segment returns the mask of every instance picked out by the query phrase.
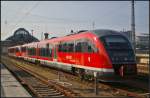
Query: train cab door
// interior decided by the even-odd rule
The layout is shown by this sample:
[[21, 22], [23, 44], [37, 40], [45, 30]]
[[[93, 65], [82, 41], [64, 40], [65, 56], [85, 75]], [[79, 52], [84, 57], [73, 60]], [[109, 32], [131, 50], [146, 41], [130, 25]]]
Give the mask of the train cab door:
[[75, 56], [74, 54], [75, 60], [75, 64], [78, 65], [82, 65], [83, 64], [83, 60], [82, 47], [81, 41], [83, 40], [80, 39], [78, 40], [76, 40], [75, 43]]
[[54, 44], [54, 53], [53, 58], [54, 56], [54, 61], [57, 61], [57, 44]]

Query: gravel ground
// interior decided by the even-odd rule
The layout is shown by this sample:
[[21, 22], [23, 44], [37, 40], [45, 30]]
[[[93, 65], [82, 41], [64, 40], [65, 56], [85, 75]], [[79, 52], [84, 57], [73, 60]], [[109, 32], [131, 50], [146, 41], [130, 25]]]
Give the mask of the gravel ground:
[[[85, 84], [85, 82], [81, 81], [74, 81], [71, 79], [64, 77], [62, 73], [59, 81], [58, 79], [58, 75], [57, 72], [52, 69], [46, 67], [42, 67], [41, 65], [28, 64], [24, 62], [17, 62], [18, 65], [23, 66], [30, 69], [31, 70], [35, 72], [37, 72], [44, 76], [50, 80], [52, 80], [62, 84], [63, 85], [70, 88], [71, 89], [72, 89], [76, 92], [81, 94], [82, 96], [87, 97], [115, 97], [119, 98], [126, 95], [127, 94], [122, 94], [118, 91], [114, 90], [116, 89], [110, 88], [106, 88], [102, 86], [101, 85], [98, 89], [98, 95], [95, 95], [94, 89], [94, 85], [92, 86], [88, 86], [90, 85]], [[17, 63], [15, 62], [16, 60], [11, 59], [11, 60], [11, 61]]]

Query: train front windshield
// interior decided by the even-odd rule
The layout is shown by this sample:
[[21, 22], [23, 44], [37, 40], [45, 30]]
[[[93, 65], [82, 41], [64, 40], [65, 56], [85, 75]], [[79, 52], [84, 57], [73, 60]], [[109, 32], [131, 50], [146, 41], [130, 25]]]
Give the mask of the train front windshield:
[[103, 41], [107, 49], [111, 50], [112, 49], [131, 49], [131, 46], [130, 46], [128, 41], [121, 36], [117, 35], [112, 35], [110, 36], [105, 36], [103, 39]]
[[120, 35], [108, 35], [106, 36], [100, 37], [100, 39], [103, 43], [107, 51], [109, 56], [110, 56], [111, 59], [113, 64], [122, 64], [131, 63], [135, 63], [135, 59], [134, 52], [130, 43], [124, 36]]

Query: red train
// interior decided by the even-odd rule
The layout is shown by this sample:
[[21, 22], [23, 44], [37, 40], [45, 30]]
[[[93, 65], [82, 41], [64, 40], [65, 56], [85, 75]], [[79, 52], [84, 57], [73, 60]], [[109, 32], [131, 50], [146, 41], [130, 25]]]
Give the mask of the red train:
[[73, 34], [63, 37], [50, 39], [39, 41], [41, 42], [35, 42], [18, 46], [11, 47], [8, 49], [9, 53], [9, 55], [18, 57], [32, 62], [41, 63], [41, 64], [53, 67], [58, 68], [69, 71], [73, 73], [77, 73], [81, 74], [82, 73], [90, 75], [93, 75], [93, 72], [98, 72], [98, 76], [101, 78], [106, 77], [106, 78], [117, 77], [132, 76], [136, 75], [137, 72], [136, 63], [134, 51], [128, 39], [118, 32], [116, 31], [111, 30], [107, 30], [101, 29], [103, 30], [83, 31], [75, 33], [77, 34]]

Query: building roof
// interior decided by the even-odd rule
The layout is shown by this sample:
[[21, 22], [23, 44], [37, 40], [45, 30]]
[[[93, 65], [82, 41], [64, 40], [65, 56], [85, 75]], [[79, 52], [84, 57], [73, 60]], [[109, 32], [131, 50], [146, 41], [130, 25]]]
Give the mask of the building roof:
[[11, 45], [11, 46], [24, 44], [27, 43], [35, 42], [39, 41], [39, 40], [30, 34], [27, 30], [23, 28], [20, 28], [16, 30], [13, 35], [9, 37], [5, 40], [2, 42], [5, 43], [7, 42], [7, 44]]

